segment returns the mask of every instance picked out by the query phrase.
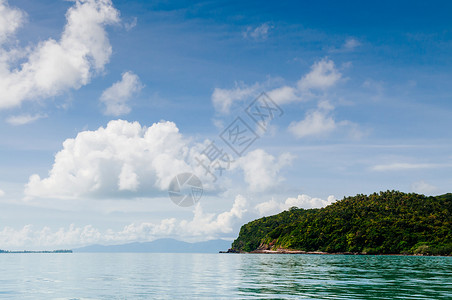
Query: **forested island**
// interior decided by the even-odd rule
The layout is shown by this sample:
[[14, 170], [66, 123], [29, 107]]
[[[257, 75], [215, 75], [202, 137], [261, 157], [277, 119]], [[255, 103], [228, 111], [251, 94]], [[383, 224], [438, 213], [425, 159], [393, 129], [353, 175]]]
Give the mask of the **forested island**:
[[318, 209], [302, 209], [294, 207], [277, 215], [258, 219], [242, 226], [238, 237], [232, 244], [232, 248], [227, 252], [288, 253], [327, 253], [365, 254], [448, 255], [452, 255], [452, 193], [439, 196], [427, 196], [411, 193], [404, 193], [397, 191], [387, 191], [368, 195], [361, 194], [351, 197], [347, 197], [324, 208]]
[[74, 251], [70, 250], [53, 250], [49, 251], [45, 250], [38, 251], [26, 250], [17, 251], [1, 250], [0, 248], [0, 253], [71, 253]]

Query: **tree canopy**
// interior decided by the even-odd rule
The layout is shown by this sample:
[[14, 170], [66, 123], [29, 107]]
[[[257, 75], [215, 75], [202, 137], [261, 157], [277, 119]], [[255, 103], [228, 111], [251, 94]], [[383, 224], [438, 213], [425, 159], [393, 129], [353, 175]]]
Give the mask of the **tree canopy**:
[[258, 219], [242, 226], [239, 236], [232, 244], [232, 251], [243, 252], [248, 252], [256, 250], [273, 250], [284, 249], [308, 251], [319, 251], [331, 253], [346, 252], [374, 254], [413, 254], [436, 255], [452, 255], [452, 193], [434, 197], [396, 191], [387, 191], [368, 195], [361, 194], [351, 197], [347, 197], [321, 209], [304, 209], [293, 208], [276, 215]]

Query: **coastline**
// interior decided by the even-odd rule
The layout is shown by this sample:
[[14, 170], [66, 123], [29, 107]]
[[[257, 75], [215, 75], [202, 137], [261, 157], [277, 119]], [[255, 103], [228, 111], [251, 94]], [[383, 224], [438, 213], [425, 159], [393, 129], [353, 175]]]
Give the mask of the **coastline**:
[[398, 253], [393, 254], [375, 253], [369, 254], [371, 253], [353, 252], [333, 252], [311, 251], [307, 251], [287, 249], [269, 250], [262, 249], [258, 250], [254, 250], [249, 252], [244, 252], [236, 251], [232, 249], [228, 249], [227, 251], [221, 251], [218, 253], [253, 254], [297, 254], [320, 255], [358, 255], [369, 256], [373, 255], [374, 256], [421, 256], [444, 257], [452, 257], [451, 255], [436, 255], [414, 254], [408, 254], [410, 253], [402, 254], [396, 254]]
[[22, 254], [41, 253], [73, 253], [73, 251], [71, 250], [22, 250], [14, 251], [4, 250], [0, 250], [0, 254]]

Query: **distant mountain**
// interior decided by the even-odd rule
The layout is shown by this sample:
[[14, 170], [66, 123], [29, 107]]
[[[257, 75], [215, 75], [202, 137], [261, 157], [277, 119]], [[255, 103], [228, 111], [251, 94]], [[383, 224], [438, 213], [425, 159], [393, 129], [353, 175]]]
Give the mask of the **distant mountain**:
[[167, 238], [169, 239], [160, 239], [150, 242], [139, 242], [117, 245], [94, 245], [73, 249], [73, 253], [90, 252], [102, 252], [117, 253], [121, 252], [140, 253], [217, 253], [222, 250], [230, 248], [232, 242], [223, 240], [213, 240], [202, 242], [190, 243]]
[[247, 252], [272, 251], [281, 252], [291, 250], [334, 253], [393, 254], [444, 255], [452, 255], [452, 194], [448, 194], [432, 197], [412, 193], [408, 194], [396, 191], [386, 191], [367, 196], [362, 194], [352, 197], [348, 197], [321, 209], [299, 209], [295, 207], [276, 215], [258, 219], [242, 226], [238, 237], [233, 243], [230, 252]]

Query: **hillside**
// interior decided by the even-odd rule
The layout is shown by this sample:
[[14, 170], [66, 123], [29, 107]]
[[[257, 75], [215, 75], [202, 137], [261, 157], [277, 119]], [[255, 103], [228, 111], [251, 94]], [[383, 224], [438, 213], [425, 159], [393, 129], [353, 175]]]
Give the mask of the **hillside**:
[[242, 252], [249, 252], [257, 250], [275, 250], [286, 249], [308, 251], [318, 251], [331, 253], [346, 252], [374, 254], [407, 254], [452, 255], [452, 193], [434, 197], [415, 194], [409, 194], [396, 191], [387, 191], [368, 195], [357, 195], [353, 197], [347, 197], [322, 209], [303, 209], [293, 208], [276, 215], [258, 219], [242, 226], [238, 238], [233, 242], [231, 251]]

